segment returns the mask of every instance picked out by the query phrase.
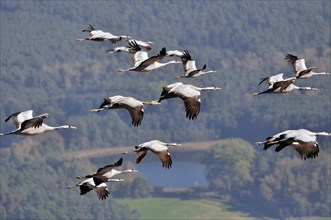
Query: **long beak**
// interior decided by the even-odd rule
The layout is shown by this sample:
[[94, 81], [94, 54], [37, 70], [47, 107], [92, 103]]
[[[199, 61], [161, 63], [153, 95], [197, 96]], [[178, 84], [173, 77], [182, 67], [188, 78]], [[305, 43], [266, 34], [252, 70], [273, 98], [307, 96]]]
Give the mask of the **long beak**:
[[259, 145], [264, 144], [266, 142], [257, 142], [254, 144]]
[[132, 152], [135, 152], [135, 150], [131, 150], [129, 151], [125, 151], [120, 154], [128, 154]]
[[108, 182], [122, 182], [126, 180], [123, 179], [108, 179]]
[[71, 189], [77, 187], [74, 185], [70, 185], [66, 186], [67, 189]]
[[102, 109], [91, 109], [90, 112], [98, 112]]

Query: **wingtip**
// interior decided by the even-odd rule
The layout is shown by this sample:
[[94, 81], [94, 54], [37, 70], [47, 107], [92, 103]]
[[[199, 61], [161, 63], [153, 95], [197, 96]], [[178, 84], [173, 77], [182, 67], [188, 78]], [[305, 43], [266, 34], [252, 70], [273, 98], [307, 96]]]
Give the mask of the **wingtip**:
[[116, 165], [121, 166], [123, 162], [123, 157], [121, 157], [116, 163]]

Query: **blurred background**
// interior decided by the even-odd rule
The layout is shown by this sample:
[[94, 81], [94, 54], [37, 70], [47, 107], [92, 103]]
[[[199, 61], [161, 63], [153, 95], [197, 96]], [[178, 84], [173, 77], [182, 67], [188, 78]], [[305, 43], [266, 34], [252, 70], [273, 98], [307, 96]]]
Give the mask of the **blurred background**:
[[[1, 20], [0, 35], [1, 56], [0, 107], [0, 131], [4, 133], [15, 129], [11, 122], [5, 123], [5, 118], [15, 112], [33, 109], [35, 115], [50, 113], [45, 123], [52, 125], [73, 124], [79, 129], [51, 132], [31, 137], [12, 135], [1, 137], [1, 178], [0, 212], [2, 219], [207, 219], [321, 217], [331, 217], [330, 158], [331, 141], [329, 137], [319, 137], [320, 153], [318, 159], [304, 161], [291, 147], [275, 154], [273, 147], [266, 152], [254, 143], [284, 130], [304, 128], [314, 131], [331, 131], [331, 76], [318, 76], [296, 81], [296, 85], [318, 87], [318, 92], [297, 91], [286, 94], [269, 94], [253, 97], [251, 93], [265, 90], [267, 85], [258, 86], [260, 78], [280, 73], [287, 77], [294, 76], [293, 67], [284, 59], [287, 52], [305, 58], [307, 67], [316, 66], [316, 72], [331, 72], [331, 40], [331, 1], [323, 1], [0, 1]], [[216, 70], [217, 73], [180, 81], [198, 86], [218, 86], [223, 90], [202, 92], [200, 114], [195, 121], [185, 119], [185, 108], [181, 99], [164, 100], [160, 106], [145, 106], [145, 114], [141, 126], [133, 127], [128, 113], [124, 109], [91, 113], [89, 109], [99, 107], [104, 98], [115, 95], [131, 96], [145, 101], [158, 99], [165, 85], [176, 82], [183, 71], [182, 64], [170, 65], [147, 73], [135, 72], [118, 73], [116, 69], [132, 67], [130, 55], [125, 53], [106, 54], [105, 51], [116, 46], [127, 46], [125, 40], [113, 44], [109, 42], [75, 41], [86, 36], [84, 30], [90, 23], [93, 27], [119, 35], [129, 35], [139, 40], [154, 42], [150, 55], [156, 55], [164, 46], [168, 50], [188, 50], [199, 68], [207, 63], [207, 70]], [[99, 200], [94, 192], [80, 196], [78, 188], [68, 191], [65, 186], [76, 183], [75, 176], [96, 172], [97, 168], [113, 163], [122, 156], [124, 162], [122, 168], [136, 168], [137, 174], [123, 176], [125, 182], [108, 184], [111, 195], [106, 201]], [[174, 166], [168, 170], [162, 168], [158, 158], [150, 152], [137, 166], [134, 153], [123, 156], [120, 150], [132, 148], [136, 145], [153, 139], [184, 144], [179, 148], [170, 148]], [[167, 57], [161, 62], [180, 59]]]

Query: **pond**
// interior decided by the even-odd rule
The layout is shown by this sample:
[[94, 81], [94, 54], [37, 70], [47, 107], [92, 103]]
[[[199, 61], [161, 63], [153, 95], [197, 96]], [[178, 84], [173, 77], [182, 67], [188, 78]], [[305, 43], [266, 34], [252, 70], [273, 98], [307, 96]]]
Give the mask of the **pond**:
[[139, 175], [143, 177], [152, 185], [163, 187], [180, 188], [184, 187], [203, 186], [207, 186], [207, 181], [204, 175], [204, 171], [205, 167], [204, 165], [196, 162], [186, 161], [175, 161], [170, 169], [164, 169], [161, 165], [160, 161], [155, 162], [149, 162], [141, 163], [136, 165], [136, 169], [139, 171]]

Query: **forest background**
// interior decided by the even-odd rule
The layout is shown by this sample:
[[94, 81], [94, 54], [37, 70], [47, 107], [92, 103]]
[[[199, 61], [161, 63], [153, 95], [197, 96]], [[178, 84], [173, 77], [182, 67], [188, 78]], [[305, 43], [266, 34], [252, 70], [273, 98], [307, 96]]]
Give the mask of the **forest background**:
[[[48, 133], [33, 137], [9, 136], [1, 137], [1, 200], [0, 209], [3, 219], [29, 218], [34, 219], [76, 219], [107, 218], [118, 219], [139, 218], [139, 211], [116, 202], [116, 198], [100, 202], [94, 194], [83, 197], [76, 193], [65, 190], [66, 184], [74, 181], [74, 175], [92, 172], [98, 167], [117, 160], [119, 156], [105, 158], [99, 163], [86, 158], [66, 157], [68, 153], [97, 148], [115, 148], [119, 146], [131, 146], [154, 139], [170, 142], [193, 142], [220, 141], [207, 150], [189, 158], [205, 165], [205, 175], [209, 186], [194, 190], [213, 193], [238, 209], [248, 212], [254, 217], [285, 217], [312, 216], [331, 217], [330, 138], [320, 138], [320, 156], [315, 160], [302, 161], [295, 151], [288, 148], [277, 154], [272, 150], [265, 152], [254, 143], [283, 130], [304, 128], [315, 131], [331, 131], [331, 87], [330, 76], [322, 76], [296, 81], [296, 85], [317, 87], [319, 92], [295, 92], [278, 95], [262, 95], [254, 98], [251, 93], [264, 90], [266, 86], [257, 86], [260, 78], [283, 72], [286, 78], [294, 75], [292, 67], [283, 59], [288, 52], [306, 59], [307, 66], [316, 66], [316, 71], [331, 72], [330, 28], [331, 14], [331, 1], [84, 1], [0, 1], [1, 19], [0, 35], [1, 57], [0, 106], [1, 132], [15, 129], [11, 123], [4, 123], [4, 119], [14, 112], [33, 109], [35, 115], [50, 113], [46, 123], [50, 125], [73, 124], [79, 129]], [[208, 69], [214, 69], [216, 73], [193, 79], [181, 79], [181, 81], [199, 86], [220, 86], [223, 90], [202, 93], [202, 108], [197, 120], [191, 122], [185, 118], [185, 108], [180, 100], [168, 100], [157, 106], [147, 106], [141, 127], [133, 127], [126, 111], [109, 111], [96, 114], [88, 112], [92, 108], [98, 107], [104, 98], [114, 95], [132, 96], [141, 100], [151, 100], [158, 99], [163, 86], [178, 81], [176, 77], [182, 74], [182, 65], [169, 66], [147, 73], [131, 72], [120, 74], [115, 69], [131, 67], [130, 55], [124, 53], [106, 54], [107, 49], [127, 43], [121, 41], [114, 45], [109, 42], [76, 42], [76, 38], [86, 37], [82, 32], [90, 23], [94, 28], [112, 32], [117, 35], [130, 35], [139, 40], [154, 41], [153, 49], [149, 54], [156, 54], [163, 46], [168, 50], [188, 50], [199, 66], [206, 63]], [[114, 197], [135, 198], [158, 195], [142, 176], [132, 176], [123, 184], [110, 187]], [[176, 156], [176, 150], [171, 148], [175, 167], [177, 161], [188, 160], [188, 156]], [[124, 167], [135, 167], [134, 161], [126, 159]], [[160, 175], [165, 171], [160, 168]]]

